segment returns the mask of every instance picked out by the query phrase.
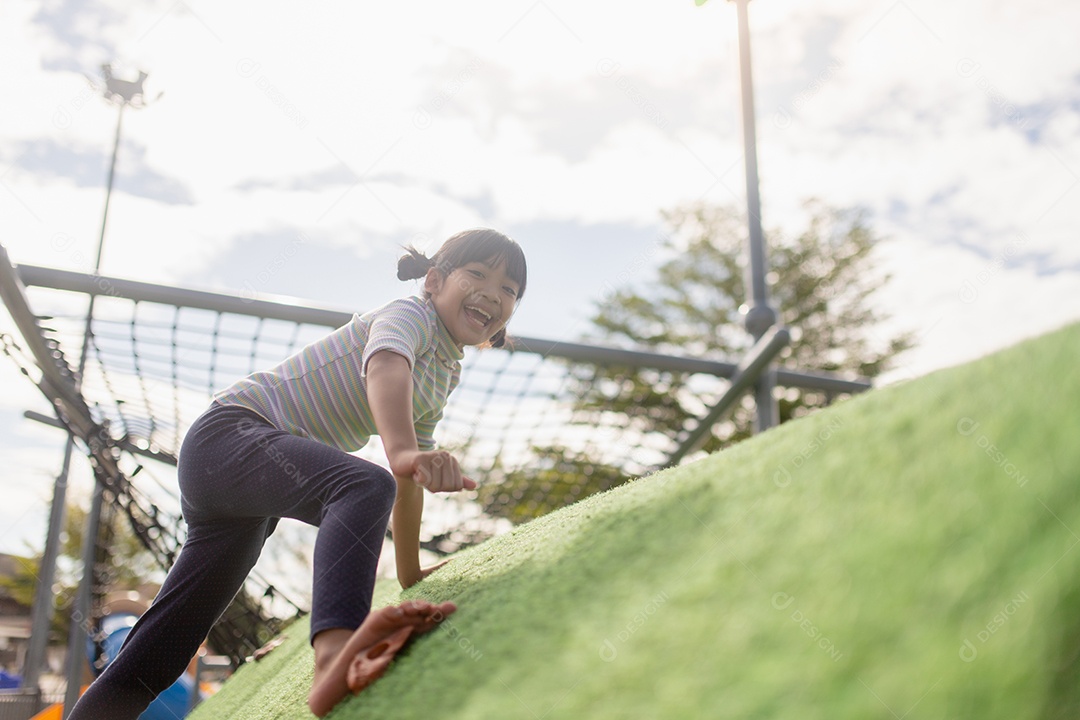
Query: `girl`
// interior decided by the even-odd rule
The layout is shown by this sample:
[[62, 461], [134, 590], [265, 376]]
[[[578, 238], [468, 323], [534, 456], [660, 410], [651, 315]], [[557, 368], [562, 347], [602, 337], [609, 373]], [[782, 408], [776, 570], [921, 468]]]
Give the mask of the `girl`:
[[[136, 718], [155, 696], [176, 680], [242, 584], [281, 516], [295, 518], [319, 527], [315, 546], [311, 627], [316, 669], [308, 707], [321, 718], [350, 691], [358, 692], [378, 677], [409, 637], [428, 631], [457, 608], [451, 603], [434, 604], [419, 600], [369, 613], [377, 565], [388, 521], [393, 532], [398, 579], [407, 588], [440, 567], [421, 569], [418, 554], [424, 492], [452, 492], [476, 487], [449, 453], [434, 450], [433, 431], [459, 378], [464, 345], [501, 347], [505, 340], [505, 327], [526, 287], [526, 263], [521, 248], [507, 236], [490, 229], [473, 229], [450, 237], [430, 260], [410, 247], [397, 266], [400, 280], [424, 277], [424, 296], [399, 299], [359, 317], [267, 371], [254, 373], [216, 395], [213, 405], [189, 428], [179, 455], [178, 476], [188, 537], [151, 608], [139, 619], [116, 659], [90, 687], [69, 716], [73, 720]], [[391, 472], [351, 454], [375, 433], [381, 437]]]

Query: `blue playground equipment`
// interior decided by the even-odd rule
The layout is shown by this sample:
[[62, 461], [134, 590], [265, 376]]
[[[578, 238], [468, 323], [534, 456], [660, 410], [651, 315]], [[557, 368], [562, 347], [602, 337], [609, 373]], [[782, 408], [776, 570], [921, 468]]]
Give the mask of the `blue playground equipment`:
[[[92, 640], [88, 640], [88, 655], [96, 673], [100, 674], [118, 654], [128, 634], [138, 618], [135, 614], [124, 612], [115, 612], [104, 617], [101, 622], [100, 662], [94, 662], [97, 651]], [[157, 699], [139, 716], [139, 720], [175, 720], [183, 717], [194, 707], [193, 700], [194, 679], [185, 673], [172, 685], [159, 695]], [[204, 699], [201, 691], [198, 700]]]

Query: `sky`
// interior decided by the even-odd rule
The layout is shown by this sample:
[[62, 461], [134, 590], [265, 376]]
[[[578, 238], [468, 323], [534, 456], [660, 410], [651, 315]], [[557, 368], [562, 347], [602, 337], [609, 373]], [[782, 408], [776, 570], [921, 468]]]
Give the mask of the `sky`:
[[[287, 295], [334, 307], [364, 310], [415, 290], [394, 278], [394, 260], [404, 243], [430, 250], [459, 229], [480, 225], [499, 228], [520, 240], [531, 263], [528, 293], [510, 327], [518, 334], [572, 340], [588, 330], [587, 318], [613, 285], [648, 284], [666, 233], [661, 211], [694, 202], [745, 206], [735, 5], [717, 0], [697, 8], [692, 0], [566, 2], [561, 0], [395, 4], [165, 1], [9, 0], [0, 5], [0, 90], [6, 105], [0, 124], [0, 239], [15, 262], [91, 272], [100, 229], [108, 164], [119, 112], [95, 88], [103, 62], [127, 78], [145, 70], [146, 108], [126, 110], [101, 272], [110, 275], [252, 296]], [[903, 329], [915, 332], [917, 344], [881, 382], [899, 382], [983, 355], [1080, 319], [1080, 57], [1073, 47], [1080, 6], [1061, 0], [1026, 3], [910, 0], [759, 0], [749, 3], [763, 222], [767, 230], [798, 232], [808, 197], [842, 208], [863, 207], [880, 241], [875, 260], [894, 277], [877, 295], [891, 320], [876, 330], [883, 339]], [[48, 413], [48, 404], [7, 358], [0, 358], [1, 552], [23, 553], [42, 544], [52, 481], [59, 468], [64, 440], [57, 431], [23, 419], [25, 409]], [[76, 464], [73, 493], [86, 492], [88, 471]], [[12, 321], [0, 310], [0, 332], [14, 332]]]

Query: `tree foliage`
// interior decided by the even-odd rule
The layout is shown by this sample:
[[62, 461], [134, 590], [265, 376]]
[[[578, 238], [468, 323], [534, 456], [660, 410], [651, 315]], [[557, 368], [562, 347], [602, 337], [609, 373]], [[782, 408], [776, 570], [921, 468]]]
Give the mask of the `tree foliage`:
[[[891, 361], [914, 344], [910, 332], [883, 337], [882, 325], [888, 318], [872, 297], [890, 278], [877, 269], [873, 251], [878, 240], [862, 211], [834, 209], [813, 201], [807, 203], [808, 225], [793, 238], [776, 231], [767, 236], [770, 300], [783, 324], [794, 329], [792, 342], [778, 358], [778, 365], [788, 369], [874, 378], [890, 367]], [[743, 306], [746, 301], [746, 223], [738, 213], [723, 207], [698, 203], [663, 213], [671, 232], [662, 243], [663, 258], [651, 283], [618, 288], [597, 307], [589, 340], [604, 344], [731, 362], [742, 359], [754, 341], [744, 328]], [[575, 422], [593, 425], [602, 413], [621, 412], [636, 431], [666, 435], [675, 445], [706, 411], [714, 398], [703, 396], [699, 382], [683, 373], [602, 366], [577, 376], [574, 388]], [[538, 468], [509, 474], [507, 488], [488, 491], [489, 500], [500, 496], [508, 504], [486, 503], [488, 510], [513, 520], [526, 519], [547, 510], [561, 498], [576, 499], [607, 488], [626, 472], [559, 447], [535, 448]], [[712, 453], [751, 435], [754, 411], [752, 398], [746, 397], [712, 431], [703, 449]], [[834, 400], [823, 392], [778, 387], [779, 420], [784, 422], [822, 407]], [[550, 502], [526, 502], [534, 486], [574, 487], [570, 496], [560, 490]]]
[[15, 570], [11, 575], [0, 576], [0, 586], [4, 595], [20, 605], [28, 608], [32, 606], [35, 587], [35, 581], [39, 561], [35, 558], [16, 556], [11, 556], [14, 562]]
[[[135, 534], [123, 512], [113, 512], [106, 509], [102, 516], [102, 524], [107, 526], [101, 530], [108, 539], [109, 557], [106, 567], [97, 569], [110, 590], [133, 590], [161, 573], [158, 563]], [[61, 555], [75, 562], [81, 562], [84, 536], [88, 515], [87, 503], [70, 503], [65, 514], [64, 530], [62, 536]]]
[[[875, 269], [872, 252], [877, 240], [861, 211], [832, 209], [817, 203], [808, 203], [809, 227], [792, 239], [775, 232], [768, 239], [770, 299], [783, 324], [795, 329], [793, 342], [781, 352], [778, 364], [786, 368], [875, 378], [899, 354], [912, 346], [912, 335], [903, 333], [886, 339], [878, 335], [887, 315], [873, 303], [872, 295], [890, 279]], [[732, 361], [742, 358], [754, 342], [744, 328], [741, 308], [746, 300], [744, 224], [739, 216], [726, 208], [697, 204], [664, 214], [673, 231], [665, 243], [670, 257], [658, 268], [656, 282], [645, 291], [623, 287], [602, 303], [593, 319], [596, 340], [674, 354]], [[578, 387], [578, 407], [584, 410], [618, 409], [644, 417], [651, 430], [676, 436], [701, 415], [700, 398], [688, 388], [688, 378], [678, 373], [620, 372], [603, 373], [609, 381]], [[749, 436], [752, 427], [753, 407], [749, 399], [736, 408], [729, 422], [718, 425], [704, 449], [712, 452]], [[791, 388], [782, 390], [779, 399], [781, 423], [829, 403], [830, 399], [820, 392]]]

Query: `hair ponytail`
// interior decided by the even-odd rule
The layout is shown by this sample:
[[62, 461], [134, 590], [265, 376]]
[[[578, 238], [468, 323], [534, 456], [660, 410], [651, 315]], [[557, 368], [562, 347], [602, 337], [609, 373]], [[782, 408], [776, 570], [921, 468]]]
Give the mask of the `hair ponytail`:
[[407, 253], [398, 259], [398, 264], [397, 275], [398, 279], [403, 281], [420, 278], [424, 277], [429, 269], [434, 267], [434, 262], [425, 255], [414, 248], [410, 246], [405, 248]]

